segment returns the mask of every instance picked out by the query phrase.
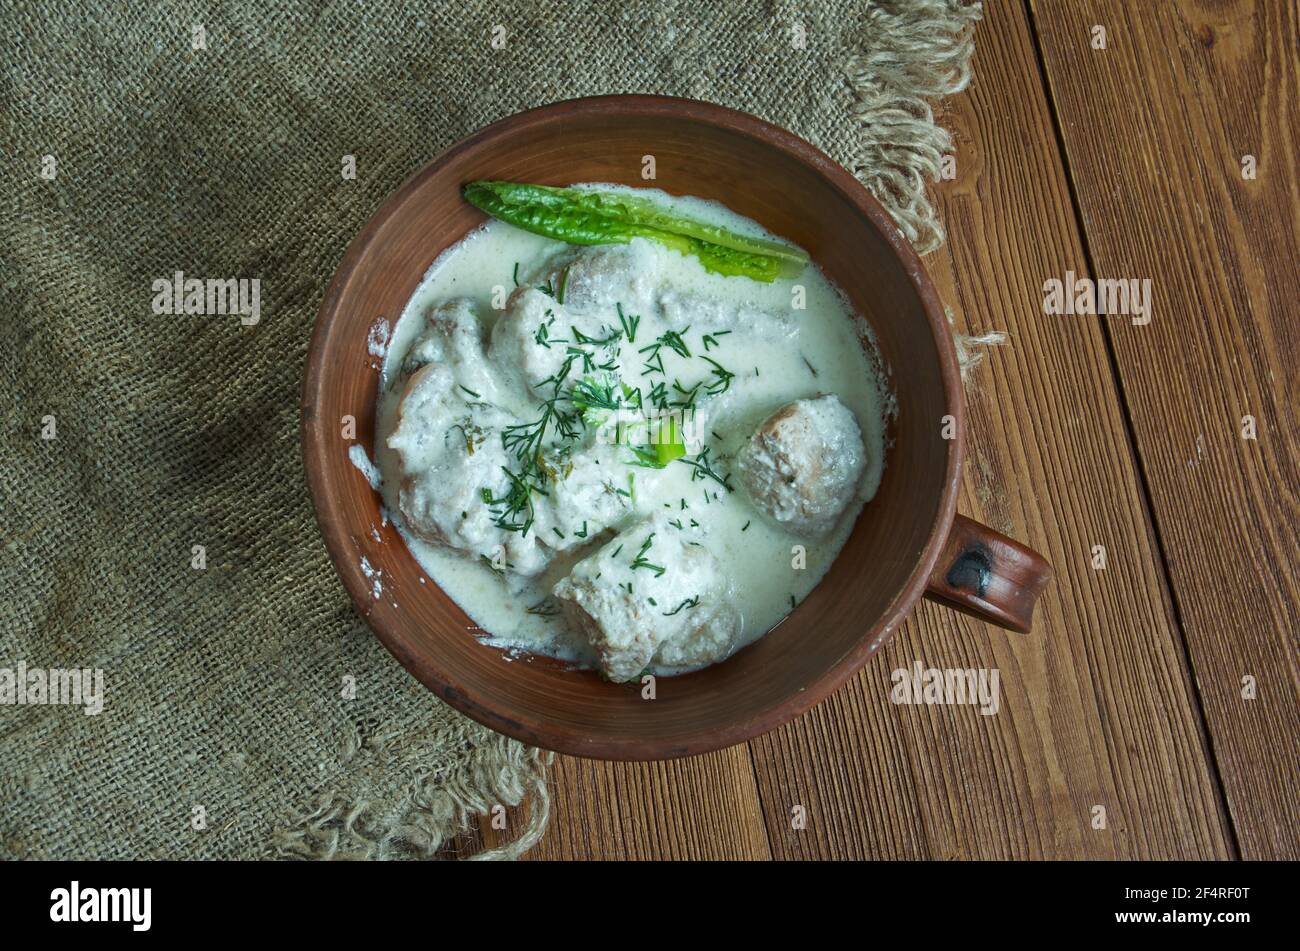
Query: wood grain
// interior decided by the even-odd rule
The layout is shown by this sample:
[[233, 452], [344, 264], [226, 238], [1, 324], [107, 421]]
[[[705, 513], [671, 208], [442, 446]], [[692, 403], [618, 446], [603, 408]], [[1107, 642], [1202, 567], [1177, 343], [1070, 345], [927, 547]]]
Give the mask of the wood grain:
[[[896, 641], [844, 690], [790, 726], [752, 743], [773, 852], [777, 857], [978, 858], [1228, 857], [1232, 852], [1171, 607], [1163, 581], [1099, 321], [1049, 318], [1041, 310], [1041, 284], [1068, 266], [1087, 272], [1025, 11], [1016, 4], [989, 4], [978, 35], [974, 86], [948, 104], [943, 120], [958, 133], [957, 178], [936, 191], [949, 242], [925, 262], [963, 330], [1008, 329], [1011, 343], [991, 353], [970, 390], [963, 511], [1045, 553], [1058, 575], [1041, 600], [1033, 635], [1011, 635], [931, 604], [921, 607]], [[888, 701], [890, 671], [920, 659], [925, 666], [999, 668], [1003, 705], [997, 716], [980, 716], [973, 707], [895, 706]], [[790, 802], [812, 803], [812, 823], [802, 833], [789, 829]], [[1096, 543], [1107, 546], [1108, 568], [1094, 571], [1091, 551]], [[1106, 807], [1106, 829], [1092, 828], [1093, 807]]]
[[[1091, 258], [1101, 276], [1151, 279], [1155, 314], [1145, 327], [1118, 316], [1105, 320], [1191, 660], [1242, 855], [1248, 858], [1300, 858], [1300, 670], [1297, 665], [1300, 437], [1296, 413], [1297, 361], [1300, 356], [1300, 238], [1300, 59], [1296, 4], [1283, 2], [1130, 4], [1116, 1], [1084, 4], [1035, 3], [1034, 18]], [[1088, 39], [1097, 24], [1107, 29], [1107, 49], [1092, 50]], [[1256, 418], [1258, 439], [1241, 438], [1242, 416]], [[1243, 699], [1243, 677], [1256, 678], [1258, 698]], [[1246, 154], [1257, 160], [1256, 177], [1242, 177]]]
[[687, 759], [649, 763], [613, 763], [558, 756], [552, 774], [553, 821], [551, 831], [528, 857], [539, 859], [647, 859], [742, 860], [771, 858], [749, 750], [744, 744], [721, 751]]
[[[645, 763], [617, 763], [557, 755], [548, 779], [553, 808], [549, 830], [540, 843], [525, 855], [527, 860], [623, 859], [756, 860], [772, 858], [748, 749], [744, 744], [721, 751], [681, 760]], [[504, 831], [493, 830], [486, 816], [449, 848], [452, 854], [463, 858], [514, 837], [527, 821], [531, 802], [508, 811]]]

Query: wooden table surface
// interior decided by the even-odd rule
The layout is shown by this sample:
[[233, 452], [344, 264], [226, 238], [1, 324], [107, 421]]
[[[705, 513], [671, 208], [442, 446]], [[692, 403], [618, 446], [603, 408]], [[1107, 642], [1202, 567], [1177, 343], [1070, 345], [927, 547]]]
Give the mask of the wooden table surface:
[[[956, 176], [933, 189], [949, 240], [924, 261], [961, 331], [1007, 330], [1008, 344], [992, 351], [968, 385], [967, 460], [959, 509], [1043, 552], [1056, 569], [1029, 636], [1011, 634], [922, 602], [892, 643], [840, 692], [778, 732], [714, 754], [664, 763], [615, 764], [556, 757], [551, 828], [530, 858], [936, 858], [1300, 858], [1300, 672], [1297, 661], [1300, 301], [1300, 30], [1293, 0], [1146, 3], [986, 0], [970, 88], [937, 110], [956, 140]], [[891, 672], [919, 661], [926, 667], [999, 669], [1002, 709], [987, 717], [971, 706], [901, 706], [890, 703]], [[1151, 319], [1044, 314], [1044, 281], [1075, 276], [1151, 280]], [[458, 845], [466, 853], [493, 841], [498, 833], [483, 828]], [[794, 807], [803, 806], [807, 827], [793, 828]]]

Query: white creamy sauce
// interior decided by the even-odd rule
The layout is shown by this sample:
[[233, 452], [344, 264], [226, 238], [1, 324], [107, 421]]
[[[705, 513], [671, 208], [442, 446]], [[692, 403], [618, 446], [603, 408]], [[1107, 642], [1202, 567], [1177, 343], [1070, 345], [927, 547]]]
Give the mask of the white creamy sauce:
[[386, 356], [391, 332], [388, 321], [380, 316], [369, 330], [367, 341], [368, 352], [372, 355], [382, 359]]
[[381, 596], [383, 591], [382, 576], [382, 571], [373, 567], [368, 560], [364, 556], [361, 558], [360, 565], [363, 573], [371, 583], [372, 587], [372, 597], [377, 600]]
[[[639, 238], [628, 245], [573, 247], [493, 220], [444, 253], [432, 266], [385, 342], [374, 460], [387, 510], [423, 570], [467, 612], [486, 643], [601, 668], [614, 680], [630, 680], [643, 670], [672, 674], [718, 661], [776, 626], [823, 577], [882, 478], [887, 417], [894, 405], [869, 350], [870, 329], [815, 266], [771, 284], [710, 274], [694, 259]], [[613, 434], [645, 435], [640, 414], [575, 409], [566, 396], [584, 378], [645, 409], [689, 401], [696, 412], [678, 417], [686, 455], [659, 468], [635, 465], [639, 452]], [[517, 456], [502, 433], [526, 434], [555, 392], [577, 430], [567, 439], [553, 422], [540, 440], [550, 479], [529, 510], [502, 516]], [[716, 204], [638, 189], [680, 213], [769, 238], [759, 226]], [[500, 528], [529, 519], [527, 532]], [[352, 461], [367, 472], [363, 452]]]
[[349, 447], [349, 458], [351, 462], [365, 477], [373, 489], [380, 490], [383, 482], [382, 475], [366, 453], [364, 447], [355, 443]]

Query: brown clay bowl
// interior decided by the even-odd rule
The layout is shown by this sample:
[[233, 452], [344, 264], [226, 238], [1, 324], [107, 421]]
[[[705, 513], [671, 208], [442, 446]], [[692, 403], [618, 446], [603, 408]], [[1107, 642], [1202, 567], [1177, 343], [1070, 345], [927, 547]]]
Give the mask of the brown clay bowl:
[[[802, 139], [747, 114], [695, 101], [645, 96], [610, 96], [557, 103], [497, 122], [446, 151], [402, 186], [354, 239], [326, 295], [313, 334], [302, 401], [305, 464], [321, 530], [341, 580], [376, 635], [400, 662], [439, 697], [479, 722], [530, 744], [576, 755], [613, 759], [656, 759], [690, 755], [736, 744], [783, 724], [835, 691], [885, 643], [924, 592], [1004, 626], [1027, 630], [1033, 600], [1051, 572], [1039, 558], [1013, 542], [954, 514], [960, 461], [963, 406], [956, 356], [939, 300], [919, 260], [883, 209], [850, 174]], [[473, 621], [423, 573], [390, 523], [376, 542], [380, 499], [349, 460], [344, 417], [356, 418], [356, 437], [372, 457], [379, 362], [367, 351], [367, 332], [379, 315], [395, 321], [434, 258], [484, 220], [461, 196], [461, 184], [476, 179], [503, 179], [555, 185], [592, 181], [645, 185], [716, 200], [803, 246], [873, 326], [900, 405], [882, 484], [827, 576], [782, 624], [725, 662], [682, 676], [658, 679], [655, 700], [642, 699], [640, 685], [616, 685], [544, 658], [508, 659], [473, 636]], [[361, 558], [383, 573], [383, 594], [374, 598]], [[641, 179], [645, 155], [655, 156], [657, 180]], [[943, 438], [943, 417], [949, 416], [958, 438]]]

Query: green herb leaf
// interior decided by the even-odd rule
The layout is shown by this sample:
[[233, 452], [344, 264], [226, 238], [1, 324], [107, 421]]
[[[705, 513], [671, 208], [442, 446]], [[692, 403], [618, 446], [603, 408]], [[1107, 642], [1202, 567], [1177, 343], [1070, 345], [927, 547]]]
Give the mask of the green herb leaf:
[[655, 532], [651, 532], [647, 537], [642, 544], [636, 557], [631, 563], [632, 569], [647, 569], [653, 571], [656, 577], [662, 576], [667, 569], [663, 566], [651, 563], [645, 557], [651, 547]]
[[682, 602], [674, 609], [668, 612], [663, 612], [664, 616], [673, 616], [685, 609], [697, 607], [699, 603], [699, 597], [695, 596], [686, 599]]
[[670, 212], [653, 200], [609, 191], [552, 187], [499, 181], [476, 181], [463, 186], [466, 200], [484, 212], [523, 229], [572, 244], [591, 245], [629, 242], [636, 237], [648, 238], [684, 254], [695, 256], [707, 270], [724, 275], [739, 275], [765, 282], [798, 275], [809, 261], [805, 253], [793, 245], [738, 233], [726, 228]]
[[621, 302], [616, 305], [616, 310], [626, 338], [629, 344], [635, 343], [635, 337], [638, 326], [641, 319], [639, 315], [625, 315], [622, 309]]

